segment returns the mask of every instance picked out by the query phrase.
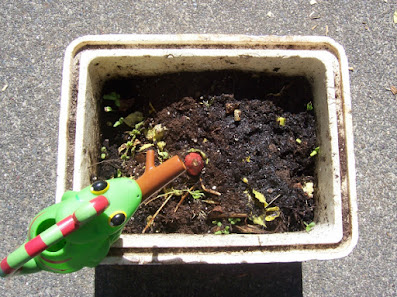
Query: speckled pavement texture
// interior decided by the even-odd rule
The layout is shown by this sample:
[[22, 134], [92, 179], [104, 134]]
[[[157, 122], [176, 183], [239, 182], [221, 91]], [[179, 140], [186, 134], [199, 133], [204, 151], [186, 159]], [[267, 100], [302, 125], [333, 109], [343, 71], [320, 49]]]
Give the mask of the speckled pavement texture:
[[[0, 280], [0, 296], [108, 296], [112, 292], [125, 292], [130, 288], [127, 295], [144, 296], [199, 296], [204, 286], [210, 286], [209, 296], [264, 296], [268, 295], [308, 296], [396, 296], [397, 254], [397, 204], [396, 200], [397, 168], [396, 113], [397, 99], [388, 89], [392, 85], [397, 86], [397, 24], [393, 24], [393, 14], [397, 7], [396, 2], [391, 0], [355, 1], [331, 1], [319, 0], [311, 6], [310, 0], [294, 1], [175, 1], [66, 1], [45, 0], [23, 1], [4, 0], [0, 10], [0, 170], [0, 231], [2, 235], [1, 258], [25, 241], [27, 225], [36, 213], [53, 202], [55, 193], [58, 126], [62, 66], [65, 48], [75, 38], [89, 34], [128, 33], [216, 33], [262, 35], [328, 35], [344, 46], [352, 69], [350, 73], [357, 171], [360, 236], [358, 244], [352, 254], [340, 260], [308, 262], [301, 264], [243, 266], [205, 268], [161, 267], [157, 269], [145, 267], [119, 268], [98, 267], [96, 279], [93, 268], [68, 275], [58, 275], [43, 273]], [[287, 280], [275, 280], [269, 275], [278, 270]], [[168, 275], [167, 282], [157, 282], [163, 275]], [[127, 274], [131, 279], [120, 279]], [[285, 286], [291, 286], [291, 291], [286, 291]], [[277, 295], [277, 284], [281, 289]]]

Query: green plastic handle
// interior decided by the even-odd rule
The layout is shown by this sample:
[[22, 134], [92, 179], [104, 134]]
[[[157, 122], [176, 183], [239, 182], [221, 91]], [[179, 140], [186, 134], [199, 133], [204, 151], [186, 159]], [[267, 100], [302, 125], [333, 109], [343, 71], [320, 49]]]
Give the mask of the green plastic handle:
[[41, 253], [52, 245], [54, 245], [68, 235], [75, 231], [80, 227], [105, 211], [109, 204], [109, 202], [107, 198], [103, 196], [98, 196], [93, 199], [86, 202], [81, 206], [71, 215], [47, 229], [21, 246], [1, 261], [0, 277], [5, 277], [16, 271], [29, 261]]

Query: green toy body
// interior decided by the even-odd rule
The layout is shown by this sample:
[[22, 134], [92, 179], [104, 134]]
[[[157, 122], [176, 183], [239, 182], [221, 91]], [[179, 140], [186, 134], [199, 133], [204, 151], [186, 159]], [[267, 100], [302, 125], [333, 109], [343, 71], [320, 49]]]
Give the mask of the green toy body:
[[[8, 274], [16, 270], [20, 273], [30, 273], [43, 270], [59, 273], [69, 273], [79, 270], [84, 267], [96, 267], [107, 254], [111, 246], [119, 237], [124, 226], [137, 209], [142, 199], [142, 192], [136, 181], [128, 178], [116, 178], [107, 181], [108, 188], [105, 192], [101, 192], [102, 198], [106, 198], [109, 202], [104, 211], [91, 217], [87, 209], [91, 200], [100, 196], [92, 192], [92, 187], [88, 187], [78, 192], [69, 191], [64, 194], [61, 201], [41, 211], [31, 222], [28, 233], [28, 242], [42, 234], [56, 224], [62, 224], [62, 219], [66, 222], [62, 225], [71, 224], [65, 218], [78, 217], [79, 221], [87, 220], [84, 225], [76, 225], [76, 230], [71, 231], [67, 236], [62, 236], [35, 257], [29, 260], [19, 269], [12, 264], [12, 254], [8, 256], [11, 268], [7, 270], [3, 268], [7, 263], [7, 257], [2, 261], [2, 275]], [[21, 258], [16, 249], [14, 258]], [[116, 218], [116, 225], [111, 221], [112, 217]], [[50, 234], [47, 241], [53, 241]]]
[[155, 152], [149, 149], [146, 154], [146, 160], [145, 173], [139, 177], [136, 181], [126, 177], [116, 178], [105, 181], [98, 181], [78, 192], [68, 191], [62, 197], [61, 202], [48, 207], [35, 216], [29, 226], [27, 241], [6, 257], [0, 263], [0, 276], [5, 277], [15, 273], [27, 274], [43, 270], [58, 273], [69, 273], [79, 270], [84, 267], [94, 267], [100, 263], [107, 254], [111, 246], [119, 237], [125, 225], [138, 208], [142, 200], [148, 198], [184, 172], [186, 168], [181, 159], [176, 155], [156, 167], [154, 165]]

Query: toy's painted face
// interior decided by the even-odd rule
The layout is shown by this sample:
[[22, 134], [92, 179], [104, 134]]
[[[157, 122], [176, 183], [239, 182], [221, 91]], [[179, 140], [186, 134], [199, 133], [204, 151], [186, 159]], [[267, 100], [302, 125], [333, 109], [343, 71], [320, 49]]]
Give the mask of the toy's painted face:
[[109, 188], [109, 183], [107, 181], [103, 181], [101, 180], [93, 183], [90, 188], [91, 193], [95, 194], [96, 195], [100, 195], [106, 192]]
[[116, 227], [121, 225], [126, 221], [127, 215], [124, 211], [116, 211], [116, 212], [112, 214], [109, 218], [108, 223], [111, 227]]
[[[108, 222], [109, 226], [113, 227], [117, 227], [121, 225], [125, 222], [126, 222], [128, 216], [125, 211], [121, 210], [119, 210], [112, 213], [109, 217]], [[95, 195], [106, 195], [105, 193], [109, 190], [110, 186], [110, 184], [106, 181], [101, 180], [93, 183], [90, 188], [91, 193]]]
[[90, 186], [77, 193], [77, 200], [83, 200], [88, 201], [100, 195], [106, 197], [109, 202], [108, 208], [100, 215], [91, 222], [83, 226], [79, 231], [69, 235], [69, 240], [73, 242], [79, 242], [81, 243], [93, 240], [96, 238], [109, 236], [116, 233], [122, 229], [137, 209], [142, 199], [142, 193], [138, 185], [134, 180], [127, 178], [118, 178], [105, 181], [96, 181]]

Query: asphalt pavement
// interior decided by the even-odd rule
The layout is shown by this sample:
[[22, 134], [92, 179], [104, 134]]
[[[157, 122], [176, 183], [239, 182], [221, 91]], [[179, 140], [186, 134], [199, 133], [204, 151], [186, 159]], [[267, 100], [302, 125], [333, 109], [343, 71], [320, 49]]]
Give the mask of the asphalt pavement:
[[[89, 34], [129, 33], [133, 34], [212, 33], [260, 35], [326, 35], [334, 39], [344, 47], [349, 60], [356, 158], [360, 232], [358, 245], [350, 255], [342, 259], [268, 266], [230, 267], [196, 268], [209, 276], [207, 280], [189, 268], [179, 267], [154, 269], [134, 267], [127, 271], [125, 267], [98, 268], [96, 277], [94, 269], [86, 269], [70, 275], [43, 273], [0, 280], [0, 296], [106, 296], [135, 281], [127, 295], [145, 296], [176, 295], [199, 296], [205, 292], [199, 289], [211, 285], [210, 296], [240, 295], [265, 296], [270, 293], [291, 296], [397, 296], [397, 235], [397, 185], [396, 97], [390, 90], [391, 85], [397, 86], [397, 25], [393, 21], [393, 14], [397, 9], [397, 3], [391, 0], [355, 1], [302, 0], [298, 1], [212, 1], [208, 0], [172, 1], [57, 1], [53, 0], [15, 1], [6, 0], [1, 3], [0, 18], [0, 201], [0, 232], [3, 237], [0, 254], [1, 258], [11, 252], [26, 239], [27, 226], [36, 213], [53, 202], [55, 194], [59, 107], [64, 53], [68, 44], [76, 38]], [[184, 268], [188, 276], [183, 275], [183, 282], [169, 278], [168, 284], [152, 282], [151, 276], [159, 278]], [[289, 273], [284, 281], [268, 278], [272, 271]], [[130, 279], [117, 281], [117, 271], [123, 271]], [[285, 286], [291, 286], [291, 291], [285, 290]]]

